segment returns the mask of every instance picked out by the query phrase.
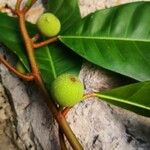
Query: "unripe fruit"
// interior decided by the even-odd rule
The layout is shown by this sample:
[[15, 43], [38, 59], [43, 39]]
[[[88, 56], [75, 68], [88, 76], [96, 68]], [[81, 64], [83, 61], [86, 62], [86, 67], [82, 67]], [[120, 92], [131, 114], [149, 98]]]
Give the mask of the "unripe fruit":
[[57, 103], [61, 106], [65, 107], [69, 106], [73, 106], [74, 105], [82, 100], [84, 91], [84, 87], [80, 80], [75, 76], [70, 74], [63, 74], [61, 75], [54, 80], [52, 84], [51, 91], [52, 96]]
[[59, 33], [61, 26], [59, 19], [53, 14], [51, 13], [46, 13], [42, 14], [39, 18], [37, 22], [37, 26], [40, 32], [45, 36], [50, 37], [55, 36]]
[[26, 70], [22, 63], [19, 61], [18, 61], [16, 65], [16, 69], [20, 72], [22, 73], [26, 73]]

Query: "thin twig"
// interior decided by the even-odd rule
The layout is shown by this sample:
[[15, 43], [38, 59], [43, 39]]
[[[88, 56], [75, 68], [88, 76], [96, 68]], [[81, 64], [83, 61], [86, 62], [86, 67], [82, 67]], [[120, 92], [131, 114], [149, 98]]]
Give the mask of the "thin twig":
[[93, 93], [88, 93], [83, 96], [83, 99], [91, 98], [92, 97], [96, 97], [97, 96], [96, 93], [92, 92]]
[[24, 8], [23, 9], [24, 14], [25, 13], [29, 11], [29, 9], [33, 6], [34, 2], [35, 4], [37, 0], [28, 0]]
[[5, 8], [10, 10], [13, 15], [16, 15], [16, 11], [11, 7], [7, 5], [6, 4]]
[[17, 2], [15, 8], [16, 12], [20, 11], [20, 8], [22, 0], [17, 0]]
[[26, 74], [20, 73], [20, 72], [15, 69], [17, 68], [15, 68], [8, 63], [1, 55], [0, 57], [0, 63], [4, 64], [9, 70], [10, 71], [14, 73], [14, 74], [20, 78], [25, 80], [28, 81], [32, 81], [34, 78], [34, 76], [30, 74]]
[[36, 48], [38, 48], [46, 45], [52, 43], [56, 42], [58, 39], [58, 37], [54, 37], [49, 39], [48, 39], [44, 41], [37, 43], [33, 43], [33, 47]]
[[64, 110], [62, 112], [63, 116], [66, 117], [66, 116], [71, 109], [73, 107], [68, 107], [64, 108]]

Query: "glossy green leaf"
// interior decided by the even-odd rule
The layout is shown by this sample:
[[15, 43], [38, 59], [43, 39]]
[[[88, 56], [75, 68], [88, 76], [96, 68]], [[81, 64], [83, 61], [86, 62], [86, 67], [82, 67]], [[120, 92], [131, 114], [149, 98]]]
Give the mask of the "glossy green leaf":
[[48, 88], [50, 88], [50, 86], [49, 86], [54, 79], [61, 74], [66, 73], [72, 73], [78, 75], [79, 72], [82, 64], [82, 59], [76, 55], [76, 54], [69, 51], [67, 47], [58, 42], [57, 44], [50, 45], [39, 48], [36, 50], [35, 54], [37, 62], [42, 74], [43, 79]]
[[62, 27], [61, 33], [64, 33], [66, 31], [77, 22], [79, 22], [81, 20], [79, 8], [78, 4], [78, 0], [48, 0], [48, 11], [51, 12], [57, 16], [60, 20]]
[[86, 59], [92, 62], [109, 70], [128, 76], [137, 80], [142, 81], [150, 80], [150, 2], [136, 2], [115, 7], [98, 11], [87, 16], [80, 22], [78, 22], [63, 34], [59, 37], [61, 41], [69, 47], [74, 51]]
[[[35, 50], [35, 56], [40, 69], [42, 74], [43, 79], [47, 86], [48, 88], [51, 83], [58, 75], [59, 75], [63, 73], [69, 72], [78, 74], [82, 63], [82, 59], [72, 52], [68, 51], [68, 48], [63, 45], [59, 42], [55, 44], [46, 46], [39, 48]], [[0, 20], [4, 20], [0, 23], [0, 42], [4, 44], [6, 46], [19, 57], [22, 62], [26, 67], [29, 71], [29, 67], [27, 58], [24, 50], [24, 46], [22, 42], [18, 24], [18, 20], [15, 18], [10, 17], [4, 14], [0, 13]], [[33, 25], [29, 23], [27, 23], [28, 27], [28, 31], [29, 31], [32, 36], [36, 33], [37, 33], [35, 25]]]
[[148, 116], [150, 117], [150, 81], [144, 81], [146, 82], [141, 82], [125, 86], [114, 89], [111, 90], [98, 93], [97, 96], [103, 100], [113, 104], [124, 108], [135, 112], [141, 115]]
[[[19, 29], [18, 23], [18, 19], [16, 18], [10, 17], [6, 15], [8, 14], [0, 13], [0, 21], [1, 19], [0, 26], [0, 42], [4, 44], [7, 47], [14, 53], [18, 56], [21, 61], [25, 66], [28, 71], [29, 71], [29, 67], [25, 52], [24, 43], [23, 45], [21, 38], [22, 40], [21, 35]], [[35, 28], [32, 24], [28, 24], [27, 26], [29, 30], [30, 27], [30, 35], [32, 36], [36, 33], [37, 33], [36, 29]]]

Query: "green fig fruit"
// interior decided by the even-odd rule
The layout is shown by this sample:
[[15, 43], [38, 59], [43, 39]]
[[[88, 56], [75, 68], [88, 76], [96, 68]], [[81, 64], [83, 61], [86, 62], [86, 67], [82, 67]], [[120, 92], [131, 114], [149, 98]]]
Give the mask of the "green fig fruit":
[[75, 76], [71, 74], [63, 74], [59, 76], [53, 81], [51, 88], [51, 94], [54, 99], [60, 106], [65, 107], [69, 107], [74, 105], [82, 100], [84, 92], [84, 87], [80, 80]]
[[26, 70], [23, 64], [19, 61], [18, 61], [16, 65], [16, 69], [20, 72], [22, 73], [26, 73]]
[[37, 21], [37, 26], [39, 30], [44, 36], [51, 37], [55, 36], [60, 32], [61, 26], [59, 19], [53, 14], [51, 13], [45, 13], [41, 15]]

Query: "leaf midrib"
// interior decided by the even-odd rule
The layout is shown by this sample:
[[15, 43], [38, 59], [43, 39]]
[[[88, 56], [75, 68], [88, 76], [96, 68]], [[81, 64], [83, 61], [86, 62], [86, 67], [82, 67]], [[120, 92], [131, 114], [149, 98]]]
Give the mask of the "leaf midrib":
[[50, 52], [50, 48], [49, 50], [48, 46], [46, 46], [46, 50], [48, 55], [49, 61], [52, 71], [54, 79], [57, 77], [56, 71], [55, 68], [54, 63], [52, 59], [51, 53]]
[[99, 98], [104, 99], [106, 99], [118, 102], [131, 105], [134, 106], [135, 106], [149, 110], [150, 110], [150, 107], [147, 107], [143, 105], [133, 102], [131, 102], [125, 99], [117, 98], [113, 96], [103, 95], [105, 94], [99, 93], [97, 94]]
[[90, 36], [69, 36], [65, 35], [64, 37], [63, 35], [61, 36], [60, 34], [59, 38], [60, 40], [65, 39], [84, 39], [99, 40], [109, 40], [124, 41], [129, 41], [140, 42], [144, 42], [149, 43], [150, 41], [150, 39], [146, 40], [145, 38], [145, 40], [141, 39], [135, 39], [118, 37], [104, 37]]
[[20, 31], [16, 28], [13, 28], [11, 25], [11, 27], [7, 25], [0, 25], [1, 28], [5, 28], [6, 29], [15, 31], [19, 32]]

